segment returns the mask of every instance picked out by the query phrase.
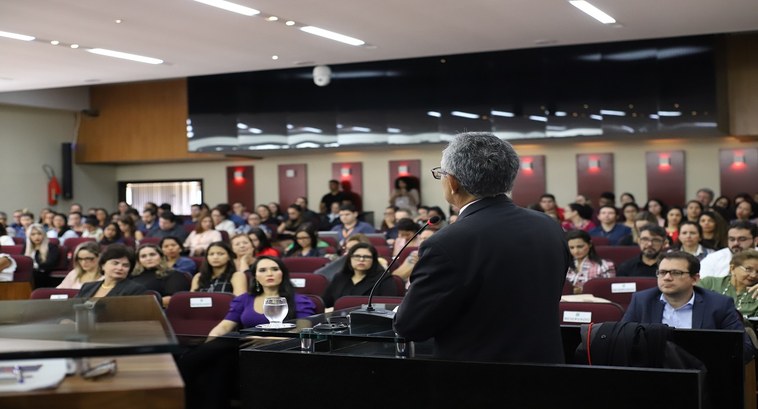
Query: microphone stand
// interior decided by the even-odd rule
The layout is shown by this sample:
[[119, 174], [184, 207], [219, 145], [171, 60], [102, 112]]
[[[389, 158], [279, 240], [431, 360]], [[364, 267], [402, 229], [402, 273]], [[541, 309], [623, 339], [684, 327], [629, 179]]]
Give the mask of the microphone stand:
[[353, 311], [348, 314], [349, 324], [350, 322], [351, 333], [363, 333], [380, 332], [393, 329], [393, 321], [395, 312], [384, 308], [380, 309], [375, 309], [372, 302], [375, 291], [391, 270], [392, 266], [396, 263], [403, 251], [412, 243], [415, 238], [429, 226], [437, 223], [441, 220], [438, 216], [434, 216], [427, 221], [405, 244], [400, 250], [374, 284], [369, 294], [366, 308], [361, 308]]

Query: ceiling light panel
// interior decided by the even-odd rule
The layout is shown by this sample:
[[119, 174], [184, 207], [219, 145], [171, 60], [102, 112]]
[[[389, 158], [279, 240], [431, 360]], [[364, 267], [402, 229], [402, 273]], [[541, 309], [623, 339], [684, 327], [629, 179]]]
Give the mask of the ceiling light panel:
[[240, 14], [247, 16], [253, 16], [261, 13], [260, 11], [255, 9], [224, 0], [194, 0], [197, 2], [211, 6], [228, 11]]
[[570, 0], [569, 3], [583, 12], [589, 15], [600, 22], [604, 24], [612, 24], [616, 22], [614, 18], [588, 2], [584, 0]]

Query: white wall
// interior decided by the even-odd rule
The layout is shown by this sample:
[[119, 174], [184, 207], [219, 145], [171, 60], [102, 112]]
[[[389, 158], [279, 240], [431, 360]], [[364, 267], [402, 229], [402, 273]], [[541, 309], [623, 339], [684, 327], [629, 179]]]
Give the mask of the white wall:
[[73, 176], [74, 182], [74, 198], [70, 201], [60, 200], [57, 206], [47, 206], [47, 177], [42, 168], [45, 163], [52, 166], [60, 182], [62, 171], [61, 143], [72, 142], [75, 134], [76, 118], [74, 113], [65, 111], [0, 105], [0, 209], [10, 214], [13, 210], [27, 208], [37, 216], [41, 208], [48, 207], [67, 212], [70, 202], [79, 202], [87, 206], [101, 206], [111, 209], [116, 201], [115, 166], [74, 166]]

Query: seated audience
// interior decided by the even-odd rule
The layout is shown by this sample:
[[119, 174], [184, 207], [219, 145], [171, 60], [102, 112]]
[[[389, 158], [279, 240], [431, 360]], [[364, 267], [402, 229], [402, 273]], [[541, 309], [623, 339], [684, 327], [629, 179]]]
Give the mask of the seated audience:
[[398, 219], [396, 226], [397, 230], [397, 236], [394, 242], [392, 256], [396, 257], [401, 248], [404, 246], [419, 229], [419, 226], [411, 219], [408, 218]]
[[416, 177], [408, 176], [399, 177], [394, 181], [395, 188], [389, 200], [389, 204], [393, 207], [411, 210], [416, 208], [421, 203], [418, 188], [418, 180]]
[[246, 219], [246, 223], [236, 228], [235, 231], [236, 234], [247, 234], [250, 230], [254, 228], [258, 228], [264, 231], [267, 236], [271, 237], [271, 230], [268, 225], [262, 223], [259, 213], [252, 212], [247, 215]]
[[219, 241], [211, 244], [208, 248], [205, 256], [205, 260], [199, 271], [193, 278], [191, 286], [191, 291], [209, 292], [227, 292], [236, 295], [240, 295], [246, 292], [248, 284], [244, 271], [236, 271], [234, 260], [236, 256], [226, 242]]
[[[324, 231], [328, 231], [340, 223], [339, 216], [339, 210], [340, 206], [341, 206], [339, 202], [331, 202], [330, 207], [325, 214], [322, 215], [320, 219], [319, 230]], [[387, 212], [385, 209], [385, 213]]]
[[261, 224], [267, 226], [272, 233], [277, 231], [278, 226], [281, 224], [281, 220], [280, 220], [275, 217], [273, 217], [271, 211], [268, 206], [264, 205], [258, 205], [256, 208], [256, 213], [260, 216]]
[[667, 213], [668, 209], [665, 203], [658, 199], [649, 199], [643, 208], [643, 210], [648, 212], [655, 216], [657, 221], [657, 224], [662, 227], [665, 225], [665, 219], [664, 215]]
[[188, 250], [191, 257], [202, 257], [210, 244], [222, 240], [221, 234], [218, 230], [214, 229], [213, 216], [207, 215], [201, 217], [199, 221], [196, 223], [195, 228], [189, 235], [184, 242], [184, 247]]
[[612, 261], [601, 259], [597, 254], [591, 240], [591, 236], [585, 231], [581, 230], [573, 230], [566, 233], [566, 239], [574, 262], [567, 272], [566, 280], [572, 284], [575, 294], [582, 293], [583, 285], [588, 281], [597, 278], [608, 278], [616, 276], [615, 267]]
[[57, 238], [61, 247], [65, 246], [65, 242], [68, 238], [72, 238], [79, 237], [77, 233], [68, 226], [68, 222], [67, 218], [64, 214], [60, 213], [52, 213], [52, 226], [47, 232], [48, 238]]
[[5, 225], [4, 224], [0, 224], [0, 246], [11, 246], [15, 244], [14, 239], [13, 241], [13, 236], [9, 235], [9, 233]]
[[748, 290], [749, 288], [758, 284], [758, 250], [751, 249], [740, 252], [732, 257], [729, 269], [729, 274], [723, 277], [704, 277], [697, 284], [702, 287], [732, 298], [738, 311], [746, 318], [758, 316], [758, 299], [753, 298]]
[[297, 228], [304, 223], [308, 222], [303, 212], [303, 208], [296, 204], [292, 204], [287, 209], [287, 219], [281, 224], [277, 228], [278, 237], [282, 239], [292, 239]]
[[231, 247], [235, 255], [235, 267], [237, 271], [247, 272], [255, 261], [255, 247], [250, 236], [246, 234], [237, 234], [231, 238]]
[[719, 196], [713, 203], [712, 210], [722, 216], [723, 220], [731, 220], [730, 214], [732, 206], [731, 201], [732, 200], [725, 196]]
[[295, 240], [290, 249], [286, 252], [285, 257], [322, 257], [325, 253], [325, 249], [323, 250], [318, 247], [318, 240], [315, 228], [311, 224], [307, 223], [300, 226], [296, 231], [294, 236]]
[[41, 224], [33, 224], [28, 227], [26, 234], [26, 243], [24, 255], [30, 257], [33, 261], [33, 275], [35, 288], [46, 287], [52, 287], [53, 283], [49, 274], [58, 265], [60, 254], [58, 245], [50, 244], [48, 238], [45, 233], [44, 228]]
[[622, 206], [629, 203], [636, 203], [636, 199], [635, 199], [634, 195], [628, 192], [625, 192], [621, 194], [619, 199]]
[[[406, 289], [409, 285], [409, 279], [416, 264], [419, 258], [419, 250], [417, 249], [411, 251], [402, 263], [402, 264], [395, 269], [391, 274], [401, 277], [406, 283]], [[437, 231], [430, 228], [427, 228], [415, 238], [413, 243], [411, 245], [418, 249], [425, 240]], [[404, 250], [408, 252], [408, 249]]]
[[332, 228], [332, 231], [338, 232], [338, 237], [340, 244], [344, 243], [345, 239], [356, 233], [376, 233], [374, 227], [367, 223], [358, 220], [358, 213], [354, 205], [349, 204], [340, 206], [340, 224]]
[[[396, 219], [396, 213], [398, 208], [394, 206], [387, 206], [384, 211], [382, 223], [380, 229], [381, 232], [387, 232], [392, 229], [395, 225], [398, 219]], [[337, 210], [337, 218], [339, 217], [339, 213]]]
[[103, 231], [98, 225], [97, 219], [93, 216], [87, 216], [84, 221], [82, 234], [81, 237], [88, 238], [93, 238], [97, 242], [101, 242], [103, 235]]
[[146, 206], [145, 207], [142, 213], [141, 222], [139, 226], [140, 231], [142, 232], [144, 236], [150, 236], [150, 233], [160, 228], [159, 227], [157, 212], [156, 208]]
[[682, 222], [679, 227], [679, 246], [677, 250], [685, 252], [694, 255], [700, 262], [708, 255], [715, 251], [714, 250], [703, 246], [701, 243], [701, 228], [698, 223], [687, 220]]
[[[656, 273], [658, 286], [634, 293], [630, 304], [623, 318], [623, 322], [662, 323], [676, 328], [695, 329], [716, 329], [744, 331], [742, 318], [736, 309], [732, 298], [695, 286], [699, 279], [700, 262], [690, 254], [682, 252], [671, 252], [665, 254]], [[745, 334], [743, 342], [746, 362], [753, 357], [753, 345]]]
[[[335, 259], [325, 266], [314, 271], [314, 274], [319, 274], [324, 276], [331, 282], [337, 274], [343, 270], [347, 260], [347, 253], [355, 244], [360, 243], [370, 244], [370, 240], [366, 235], [358, 233], [351, 236], [347, 239], [342, 249], [343, 255]], [[379, 263], [383, 266], [382, 268], [386, 269], [388, 262], [383, 258], [379, 258]]]
[[387, 241], [388, 246], [394, 246], [394, 242], [398, 237], [399, 232], [398, 229], [397, 224], [401, 219], [405, 218], [413, 220], [411, 212], [407, 210], [403, 209], [399, 209], [394, 212], [394, 222], [392, 227], [388, 228], [385, 232], [385, 237]]
[[666, 214], [666, 221], [664, 226], [671, 246], [678, 245], [679, 226], [682, 221], [684, 217], [683, 213], [681, 209], [677, 207], [671, 207]]
[[756, 223], [758, 219], [754, 218], [755, 214], [754, 210], [757, 205], [751, 201], [745, 200], [736, 205], [735, 210], [735, 221], [746, 221]]
[[303, 196], [298, 196], [295, 200], [294, 204], [298, 205], [302, 210], [302, 215], [303, 223], [309, 223], [314, 225], [318, 225], [319, 221], [320, 221], [319, 214], [308, 208], [308, 202], [307, 198]]
[[117, 223], [124, 239], [131, 239], [135, 242], [141, 241], [144, 237], [143, 233], [139, 230], [137, 228], [133, 218], [127, 213], [118, 217]]
[[600, 221], [600, 225], [596, 227], [589, 232], [592, 237], [604, 237], [608, 239], [610, 245], [623, 245], [631, 243], [632, 230], [622, 224], [617, 223], [617, 209], [613, 206], [606, 205], [600, 208], [598, 215], [598, 220]]
[[281, 257], [281, 252], [277, 249], [272, 246], [271, 242], [264, 232], [260, 229], [252, 229], [248, 234], [248, 236], [251, 240], [253, 244], [255, 251], [254, 253], [255, 257], [264, 256]]
[[556, 205], [556, 201], [555, 196], [549, 193], [544, 193], [540, 198], [539, 205], [544, 213], [559, 222], [564, 222], [564, 210]]
[[589, 206], [581, 205], [577, 203], [570, 203], [564, 211], [564, 221], [560, 224], [564, 231], [579, 230], [589, 232], [597, 226], [591, 221], [593, 211]]
[[234, 233], [236, 226], [233, 221], [228, 218], [229, 210], [228, 205], [223, 206], [219, 205], [211, 211], [211, 215], [213, 223], [215, 230], [222, 231], [226, 231], [230, 237], [234, 235]]
[[639, 206], [635, 203], [624, 203], [621, 210], [623, 218], [623, 224], [633, 230], [633, 234], [634, 241], [636, 244], [636, 234], [635, 219], [639, 211]]
[[657, 218], [653, 215], [646, 211], [641, 211], [635, 215], [634, 221], [634, 225], [632, 229], [633, 233], [633, 243], [639, 243], [639, 235], [640, 229], [644, 226], [648, 224], [657, 224]]
[[103, 237], [98, 244], [105, 246], [116, 243], [124, 243], [121, 231], [117, 223], [108, 223], [103, 230]]
[[15, 260], [9, 255], [4, 253], [0, 253], [0, 282], [8, 282], [13, 281], [14, 276], [17, 266]]
[[[271, 214], [271, 217], [275, 218], [282, 222], [286, 219], [286, 215], [281, 211], [281, 208], [279, 204], [275, 202], [270, 202], [267, 206]], [[265, 220], [263, 216], [261, 217]]]
[[167, 266], [171, 269], [193, 275], [197, 272], [197, 267], [194, 261], [188, 257], [180, 256], [184, 252], [184, 248], [178, 238], [168, 236], [170, 237], [165, 237], [159, 242], [159, 246], [166, 258]]
[[186, 240], [188, 235], [177, 216], [170, 211], [165, 210], [160, 213], [158, 224], [159, 228], [148, 232], [147, 237], [163, 238], [164, 237], [175, 237], [181, 240]]
[[688, 221], [699, 222], [700, 217], [704, 210], [703, 205], [699, 201], [695, 200], [691, 200], [687, 203], [686, 210], [686, 216]]
[[131, 274], [130, 278], [147, 289], [155, 291], [161, 295], [164, 307], [168, 306], [171, 296], [175, 293], [181, 291], [188, 291], [191, 285], [183, 274], [169, 268], [162, 250], [157, 246], [153, 244], [141, 244], [137, 251], [137, 263]]
[[82, 285], [88, 282], [97, 281], [102, 279], [102, 273], [99, 266], [98, 261], [101, 252], [101, 248], [99, 244], [91, 242], [83, 242], [78, 245], [73, 254], [73, 268], [56, 288], [81, 289]]
[[711, 211], [705, 211], [700, 215], [699, 223], [702, 229], [702, 243], [707, 247], [719, 250], [727, 247], [727, 232], [728, 228], [724, 219], [716, 213]]
[[642, 254], [631, 259], [622, 262], [617, 270], [617, 276], [646, 277], [654, 277], [658, 267], [659, 256], [663, 251], [666, 239], [666, 232], [662, 227], [652, 224], [644, 225], [640, 230], [639, 245]]
[[328, 213], [331, 208], [333, 203], [337, 203], [338, 207], [341, 203], [345, 197], [340, 190], [340, 185], [339, 181], [333, 179], [328, 182], [329, 192], [324, 195], [321, 200], [319, 205], [320, 213], [324, 214]]
[[[16, 230], [16, 237], [25, 239], [28, 228], [34, 223], [34, 215], [29, 212], [25, 211], [20, 214], [19, 219], [19, 223], [13, 226]], [[15, 217], [15, 211], [14, 214]]]
[[102, 272], [103, 276], [102, 280], [88, 282], [83, 284], [77, 296], [81, 298], [135, 295], [143, 295], [148, 290], [136, 282], [127, 279], [135, 265], [135, 256], [133, 250], [122, 244], [114, 244], [106, 248], [101, 254], [98, 262], [98, 266]]
[[729, 272], [729, 265], [733, 255], [743, 251], [756, 248], [758, 245], [758, 226], [752, 223], [746, 222], [732, 222], [728, 231], [727, 236], [728, 247], [714, 252], [706, 257], [702, 260], [700, 273], [701, 277], [715, 276], [720, 277], [727, 275]]
[[700, 202], [704, 209], [708, 209], [716, 194], [711, 189], [707, 188], [701, 188], [696, 192], [697, 201]]
[[[367, 296], [384, 270], [378, 262], [378, 256], [375, 248], [369, 244], [357, 243], [347, 252], [347, 260], [341, 272], [336, 275], [326, 290], [323, 298], [326, 307], [333, 307], [336, 300], [341, 297], [350, 295]], [[397, 290], [395, 285], [389, 277], [385, 277], [383, 281], [377, 288], [374, 294], [378, 296], [397, 296]]]

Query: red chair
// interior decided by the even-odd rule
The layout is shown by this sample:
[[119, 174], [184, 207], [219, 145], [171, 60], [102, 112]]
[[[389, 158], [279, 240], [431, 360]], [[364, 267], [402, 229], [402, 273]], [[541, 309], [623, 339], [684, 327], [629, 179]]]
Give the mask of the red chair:
[[0, 252], [5, 253], [11, 255], [23, 255], [24, 253], [24, 245], [7, 245], [3, 246], [0, 246]]
[[314, 294], [303, 294], [308, 297], [309, 297], [314, 304], [315, 306], [315, 313], [318, 314], [324, 313], [325, 309], [325, 307], [323, 299], [319, 296]]
[[634, 246], [595, 246], [595, 250], [600, 258], [612, 261], [617, 268], [623, 262], [638, 256], [641, 252], [640, 247], [636, 245]]
[[[334, 310], [338, 310], [361, 306], [368, 303], [368, 296], [344, 296], [336, 299], [334, 306]], [[403, 301], [403, 297], [375, 296], [372, 300], [372, 305], [381, 304], [385, 304], [385, 309], [393, 309]]]
[[174, 331], [178, 335], [205, 336], [220, 322], [224, 319], [229, 310], [229, 306], [235, 295], [229, 293], [179, 292], [173, 294], [166, 310], [166, 315]]
[[73, 268], [74, 263], [73, 256], [73, 252], [75, 248], [71, 248], [67, 246], [59, 246], [59, 257], [57, 265], [54, 268], [49, 274], [51, 278], [61, 279], [60, 282]]
[[335, 249], [335, 251], [340, 248], [339, 244], [336, 238], [332, 236], [323, 235], [319, 234], [318, 239], [325, 242], [329, 244], [331, 248]]
[[290, 273], [312, 273], [316, 270], [328, 264], [330, 260], [324, 257], [288, 257], [281, 259]]
[[196, 269], [198, 272], [205, 261], [205, 257], [190, 257], [195, 264], [196, 265]]
[[614, 277], [612, 278], [597, 278], [587, 281], [583, 287], [583, 293], [588, 294], [611, 301], [620, 305], [626, 309], [630, 303], [633, 293], [639, 291], [657, 286], [657, 279], [653, 277]]
[[47, 288], [38, 288], [33, 290], [31, 294], [30, 299], [63, 299], [74, 298], [79, 293], [79, 289], [69, 289]]
[[25, 245], [25, 238], [17, 237], [12, 237], [12, 239], [16, 245]]
[[160, 242], [161, 238], [157, 237], [145, 237], [141, 240], [140, 241], [139, 245], [146, 244], [152, 244], [156, 246], [158, 246]]
[[610, 242], [608, 238], [600, 236], [594, 236], [596, 237], [591, 237], [592, 244], [596, 246], [605, 246], [610, 245]]
[[318, 274], [306, 273], [290, 273], [290, 279], [298, 294], [311, 294], [321, 296], [329, 285], [329, 280], [324, 276]]
[[60, 243], [58, 238], [48, 238], [49, 243], [58, 246], [60, 246]]
[[391, 278], [395, 284], [397, 289], [397, 292], [398, 296], [404, 296], [406, 291], [406, 284], [404, 280], [400, 277], [395, 275], [390, 275]]
[[29, 257], [22, 255], [9, 254], [13, 258], [17, 265], [16, 272], [15, 270], [13, 282], [32, 282], [33, 264], [33, 260]]
[[570, 295], [574, 294], [573, 286], [571, 282], [568, 280], [564, 280], [563, 290], [562, 291], [562, 295]]
[[392, 271], [396, 270], [398, 267], [402, 265], [405, 260], [413, 251], [417, 251], [419, 247], [417, 247], [410, 246], [406, 248], [396, 257], [397, 259], [392, 267]]
[[624, 314], [624, 309], [619, 305], [615, 303], [570, 302], [561, 301], [559, 307], [561, 324], [578, 325], [592, 322], [594, 323], [610, 321], [620, 321]]
[[73, 237], [66, 240], [64, 248], [68, 250], [69, 255], [72, 255], [75, 250], [79, 244], [86, 242], [94, 242], [95, 238]]
[[378, 256], [386, 259], [387, 260], [391, 260], [392, 258], [392, 249], [389, 247], [385, 245], [381, 246], [374, 246], [377, 251]]
[[387, 246], [387, 244], [386, 237], [382, 234], [366, 234], [367, 237], [372, 245], [376, 247], [377, 246]]
[[224, 230], [219, 230], [222, 240], [220, 241], [226, 242], [224, 243], [230, 244], [230, 237], [228, 231]]

